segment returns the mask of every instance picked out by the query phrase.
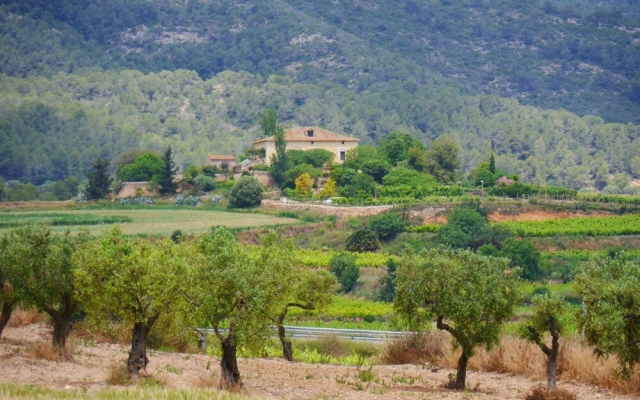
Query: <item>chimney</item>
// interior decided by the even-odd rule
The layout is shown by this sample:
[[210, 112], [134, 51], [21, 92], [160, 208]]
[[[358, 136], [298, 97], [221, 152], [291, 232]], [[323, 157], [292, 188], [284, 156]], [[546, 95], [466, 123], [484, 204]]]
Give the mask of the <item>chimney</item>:
[[313, 137], [314, 133], [314, 130], [310, 128], [310, 129], [307, 130], [307, 137]]

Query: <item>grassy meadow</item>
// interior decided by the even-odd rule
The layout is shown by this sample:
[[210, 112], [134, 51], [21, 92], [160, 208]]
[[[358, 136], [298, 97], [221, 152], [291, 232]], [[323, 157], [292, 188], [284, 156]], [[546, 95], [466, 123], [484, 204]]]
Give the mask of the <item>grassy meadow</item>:
[[50, 226], [52, 231], [56, 232], [88, 230], [92, 234], [99, 234], [115, 224], [119, 224], [126, 235], [169, 235], [174, 231], [179, 229], [186, 234], [204, 232], [212, 226], [218, 225], [236, 228], [270, 226], [296, 223], [297, 219], [277, 217], [263, 214], [226, 212], [220, 211], [185, 209], [155, 208], [153, 209], [100, 209], [94, 210], [88, 209], [76, 210], [34, 211], [12, 211], [0, 212], [0, 232], [29, 223], [38, 223]]

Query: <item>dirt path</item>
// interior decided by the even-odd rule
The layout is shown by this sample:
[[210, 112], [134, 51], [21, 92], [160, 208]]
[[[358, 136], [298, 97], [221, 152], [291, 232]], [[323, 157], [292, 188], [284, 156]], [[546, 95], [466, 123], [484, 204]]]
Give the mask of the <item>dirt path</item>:
[[[374, 366], [371, 371], [376, 378], [368, 383], [360, 377], [358, 367], [295, 363], [290, 363], [277, 359], [240, 359], [239, 365], [247, 392], [252, 395], [268, 398], [303, 399], [522, 399], [525, 393], [542, 382], [527, 378], [503, 374], [470, 372], [467, 381], [470, 387], [477, 387], [477, 391], [460, 393], [442, 389], [442, 383], [455, 371], [446, 369], [433, 370], [413, 365], [389, 366]], [[18, 328], [7, 328], [0, 343], [0, 381], [21, 384], [33, 384], [54, 388], [79, 389], [95, 392], [105, 387], [110, 367], [117, 362], [124, 362], [127, 356], [127, 350], [124, 346], [108, 344], [76, 343], [72, 361], [58, 363], [30, 357], [26, 348], [37, 341], [50, 340], [50, 329], [42, 325], [36, 324]], [[211, 356], [150, 351], [148, 373], [165, 382], [169, 388], [197, 387], [216, 387], [219, 379], [218, 359]], [[637, 397], [617, 395], [595, 387], [567, 382], [560, 382], [560, 386], [575, 393], [583, 400], [608, 399], [631, 399]]]

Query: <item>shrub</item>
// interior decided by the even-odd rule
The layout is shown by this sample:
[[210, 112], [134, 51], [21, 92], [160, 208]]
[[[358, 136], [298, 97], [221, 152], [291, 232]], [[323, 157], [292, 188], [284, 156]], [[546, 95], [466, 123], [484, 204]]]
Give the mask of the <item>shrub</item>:
[[257, 179], [250, 177], [243, 177], [232, 187], [229, 199], [230, 206], [239, 208], [250, 207], [260, 205], [262, 199], [263, 187], [261, 183]]
[[207, 192], [215, 189], [217, 184], [216, 180], [212, 177], [204, 174], [198, 174], [194, 179], [194, 184], [200, 189]]
[[390, 303], [394, 301], [395, 297], [395, 285], [396, 271], [397, 267], [394, 259], [390, 258], [387, 262], [387, 271], [385, 275], [380, 278], [378, 282], [380, 286], [379, 291], [379, 300]]
[[347, 251], [356, 252], [361, 252], [374, 251], [379, 248], [379, 244], [378, 237], [376, 233], [370, 230], [366, 229], [362, 229], [355, 232], [347, 238], [345, 246]]
[[522, 269], [521, 277], [526, 280], [530, 281], [534, 281], [540, 278], [542, 274], [540, 266], [541, 264], [541, 256], [537, 249], [528, 240], [522, 240], [522, 241], [511, 238], [504, 241], [500, 255], [511, 260], [510, 264], [512, 268], [514, 267], [518, 267]]
[[571, 392], [563, 389], [558, 388], [548, 391], [544, 386], [540, 386], [535, 388], [529, 393], [525, 395], [525, 400], [577, 400], [577, 396]]
[[185, 240], [185, 236], [183, 232], [180, 230], [174, 230], [171, 235], [170, 237], [173, 242], [177, 244], [178, 244], [184, 241]]
[[337, 254], [331, 259], [330, 270], [337, 278], [342, 287], [342, 291], [346, 293], [351, 292], [356, 286], [360, 275], [359, 268], [356, 266], [355, 259], [352, 255], [341, 253], [342, 254]]
[[389, 212], [387, 213], [379, 214], [370, 220], [367, 226], [368, 229], [375, 232], [380, 239], [387, 240], [392, 238], [399, 233], [403, 232], [409, 224], [407, 220], [403, 218], [398, 212]]
[[398, 340], [389, 342], [383, 351], [379, 359], [381, 364], [390, 365], [413, 364], [427, 364], [438, 365], [445, 356], [447, 349], [447, 343], [448, 339], [446, 335], [440, 332], [433, 333], [418, 333], [406, 336]]

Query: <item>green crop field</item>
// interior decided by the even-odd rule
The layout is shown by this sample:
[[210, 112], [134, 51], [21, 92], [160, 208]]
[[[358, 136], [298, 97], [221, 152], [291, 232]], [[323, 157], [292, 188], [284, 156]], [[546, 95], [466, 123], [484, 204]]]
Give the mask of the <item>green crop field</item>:
[[23, 225], [27, 223], [37, 223], [49, 225], [54, 232], [62, 232], [68, 229], [73, 232], [86, 229], [92, 234], [99, 234], [115, 224], [119, 224], [125, 234], [134, 235], [168, 235], [178, 229], [185, 233], [195, 233], [204, 232], [212, 226], [219, 225], [235, 228], [278, 225], [296, 223], [296, 219], [276, 217], [260, 214], [238, 213], [202, 210], [168, 209], [156, 209], [90, 210], [57, 210], [53, 212], [41, 211], [19, 212], [0, 212], [0, 231]]
[[581, 235], [588, 236], [600, 236], [631, 235], [640, 234], [640, 214], [629, 215], [598, 217], [589, 217], [556, 219], [552, 219], [541, 221], [523, 221], [503, 222], [499, 224], [507, 227], [513, 232], [520, 236], [539, 237], [546, 237], [558, 235], [564, 235], [577, 236]]

